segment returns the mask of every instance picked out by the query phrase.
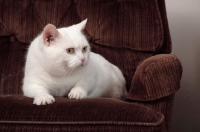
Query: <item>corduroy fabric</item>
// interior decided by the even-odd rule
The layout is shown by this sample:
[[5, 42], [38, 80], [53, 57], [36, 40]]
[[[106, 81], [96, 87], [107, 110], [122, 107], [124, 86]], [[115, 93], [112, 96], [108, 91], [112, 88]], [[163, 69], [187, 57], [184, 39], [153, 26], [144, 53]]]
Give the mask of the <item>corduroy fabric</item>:
[[174, 97], [174, 93], [173, 95], [165, 97], [161, 99], [157, 100], [156, 104], [155, 102], [145, 102], [141, 103], [141, 102], [138, 104], [142, 104], [148, 107], [153, 109], [158, 112], [162, 113], [165, 117], [165, 124], [167, 131], [170, 131], [171, 122], [173, 105]]
[[124, 127], [133, 126], [139, 127], [141, 128], [145, 126], [155, 130], [165, 130], [164, 120], [164, 116], [158, 113], [152, 109], [144, 106], [130, 103], [114, 99], [104, 98], [93, 99], [75, 100], [70, 100], [66, 98], [58, 97], [57, 96], [56, 101], [53, 105], [41, 106], [32, 105], [32, 99], [19, 95], [11, 96], [13, 95], [0, 95], [0, 103], [2, 107], [0, 107], [1, 114], [0, 119], [0, 124], [8, 125], [10, 124], [21, 125], [19, 124], [31, 125], [29, 124], [38, 125], [76, 125], [80, 126], [97, 125], [104, 126], [102, 125], [115, 126], [120, 126]]
[[[162, 132], [167, 130], [169, 132], [172, 113], [173, 101], [175, 92], [179, 89], [182, 70], [181, 63], [175, 55], [170, 55], [171, 51], [171, 40], [168, 25], [164, 0], [15, 0], [0, 0], [0, 103], [1, 101], [0, 110], [0, 131], [63, 131], [104, 131], [109, 132], [124, 131], [147, 132]], [[43, 29], [46, 24], [51, 23], [58, 27], [63, 27], [78, 23], [88, 17], [88, 22], [84, 32], [94, 52], [99, 53], [112, 63], [118, 66], [122, 71], [125, 77], [127, 84], [127, 89], [130, 90], [128, 97], [130, 103], [109, 99], [89, 99], [76, 101], [65, 98], [56, 98], [56, 102], [52, 105], [38, 107], [32, 104], [33, 100], [22, 96], [22, 92], [21, 88], [23, 76], [26, 52], [30, 43]], [[161, 123], [155, 123], [162, 118]], [[70, 108], [71, 114], [67, 113]], [[40, 118], [37, 113], [42, 115]], [[78, 112], [79, 116], [74, 113]], [[92, 122], [88, 121], [92, 118]]]
[[103, 98], [97, 99], [93, 99], [73, 100], [61, 97], [57, 97], [55, 103], [51, 105], [43, 106], [32, 105], [33, 99], [27, 98], [21, 95], [17, 96], [8, 95], [4, 95], [0, 97], [0, 104], [4, 107], [0, 107], [1, 115], [0, 120], [15, 121], [33, 121], [66, 122], [75, 122], [73, 121], [80, 122], [90, 122], [95, 121], [100, 122], [105, 121], [110, 122], [127, 122], [150, 123], [154, 123], [154, 126], [158, 122], [163, 122], [160, 120], [164, 117], [162, 115], [157, 113], [153, 110], [147, 107], [142, 106], [129, 103], [115, 99]]
[[155, 101], [139, 101], [129, 100], [130, 102], [135, 103], [146, 106], [153, 109], [158, 112], [163, 114], [165, 117], [165, 125], [168, 132], [170, 131], [171, 119], [172, 111], [173, 107], [174, 95], [173, 93], [172, 95], [159, 99]]
[[[163, 46], [164, 36], [163, 25], [159, 7], [157, 0], [134, 0], [130, 1], [104, 0], [67, 0], [69, 1], [61, 0], [42, 1], [32, 0], [23, 0], [19, 1], [7, 0], [6, 1], [0, 0], [0, 30], [1, 28], [0, 36], [11, 36], [17, 39], [19, 43], [17, 46], [21, 45], [21, 43], [30, 43], [43, 29], [46, 24], [51, 23], [58, 27], [65, 27], [77, 23], [86, 18], [88, 18], [86, 29], [87, 35], [93, 51], [99, 53], [121, 69], [127, 81], [127, 89], [129, 90], [136, 67], [141, 61], [159, 52]], [[15, 67], [19, 69], [24, 65]], [[17, 58], [16, 59], [24, 57], [24, 55]], [[9, 94], [15, 93], [13, 91]], [[112, 52], [109, 51], [113, 48]]]
[[163, 127], [158, 128], [152, 127], [144, 127], [133, 126], [119, 125], [104, 125], [106, 124], [97, 125], [93, 124], [87, 125], [75, 124], [77, 125], [69, 125], [63, 124], [65, 125], [57, 124], [49, 124], [51, 125], [43, 124], [24, 124], [16, 123], [18, 124], [11, 123], [9, 124], [1, 124], [0, 128], [2, 131], [11, 132], [30, 132], [28, 131], [35, 132], [134, 132], [167, 132], [165, 128]]
[[145, 60], [138, 66], [133, 79], [132, 82], [131, 86], [132, 86], [127, 97], [129, 99], [140, 101], [151, 101], [155, 100], [171, 95], [177, 91], [180, 87], [180, 81], [182, 74], [182, 67], [180, 62], [176, 56], [175, 55], [167, 54], [163, 54], [161, 55], [156, 55]]
[[21, 88], [22, 86], [22, 81], [24, 74], [25, 55], [25, 54], [27, 50], [27, 44], [18, 42], [16, 38], [14, 36], [10, 36], [8, 37], [0, 37], [0, 79], [0, 94], [21, 94], [22, 92]]

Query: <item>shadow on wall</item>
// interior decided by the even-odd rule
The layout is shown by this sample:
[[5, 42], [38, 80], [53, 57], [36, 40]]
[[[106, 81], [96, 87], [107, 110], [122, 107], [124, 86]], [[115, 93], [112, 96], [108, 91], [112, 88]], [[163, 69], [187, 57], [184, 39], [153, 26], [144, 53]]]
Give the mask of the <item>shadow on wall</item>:
[[199, 16], [200, 10], [200, 1], [198, 0], [189, 1], [185, 0], [170, 1], [166, 0], [166, 2], [168, 17], [169, 25], [171, 33], [172, 41], [172, 53], [177, 55], [181, 61], [183, 66], [183, 74], [181, 82], [181, 88], [177, 93], [175, 97], [175, 101], [173, 111], [172, 121], [171, 128], [171, 132], [200, 132], [200, 113], [199, 115], [200, 108], [200, 77], [200, 14]]

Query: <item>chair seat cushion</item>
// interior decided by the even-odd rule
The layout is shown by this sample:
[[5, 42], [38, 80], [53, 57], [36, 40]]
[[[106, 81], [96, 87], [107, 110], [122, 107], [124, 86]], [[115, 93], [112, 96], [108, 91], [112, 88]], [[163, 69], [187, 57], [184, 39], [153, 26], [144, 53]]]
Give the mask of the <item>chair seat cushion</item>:
[[164, 128], [164, 118], [162, 114], [158, 113], [150, 108], [137, 104], [121, 101], [116, 99], [104, 98], [89, 99], [77, 100], [71, 100], [67, 98], [63, 97], [56, 97], [54, 103], [49, 105], [45, 105], [41, 106], [33, 105], [33, 99], [25, 97], [21, 95], [0, 95], [0, 124], [9, 125], [13, 124], [18, 126], [29, 125], [33, 124], [34, 125], [47, 125], [51, 126], [55, 125], [68, 126], [85, 126], [89, 125], [106, 126], [104, 125], [111, 126], [128, 126], [135, 127], [133, 126], [142, 127], [151, 127], [151, 130], [160, 130]]

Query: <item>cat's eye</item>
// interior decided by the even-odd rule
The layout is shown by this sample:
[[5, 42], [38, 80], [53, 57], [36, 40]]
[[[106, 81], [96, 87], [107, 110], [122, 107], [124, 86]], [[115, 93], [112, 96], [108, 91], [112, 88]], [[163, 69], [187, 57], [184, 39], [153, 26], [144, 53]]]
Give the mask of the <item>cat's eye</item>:
[[82, 52], [86, 52], [87, 50], [87, 46], [85, 46], [82, 50]]
[[73, 54], [74, 52], [74, 48], [70, 48], [66, 50], [68, 54]]

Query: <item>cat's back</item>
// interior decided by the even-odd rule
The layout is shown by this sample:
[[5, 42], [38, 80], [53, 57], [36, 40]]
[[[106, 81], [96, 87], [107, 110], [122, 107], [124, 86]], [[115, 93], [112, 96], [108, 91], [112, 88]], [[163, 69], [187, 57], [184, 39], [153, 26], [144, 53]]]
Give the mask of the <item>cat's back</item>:
[[111, 63], [102, 56], [98, 54], [91, 52], [90, 57], [91, 64], [92, 62], [95, 68], [99, 73], [100, 74], [104, 74], [104, 75], [109, 77], [109, 76], [113, 78], [117, 78], [121, 80], [121, 81], [125, 81], [125, 80], [121, 71], [118, 67]]
[[97, 74], [97, 78], [96, 80], [97, 82], [96, 89], [104, 89], [104, 91], [107, 91], [103, 94], [104, 96], [105, 97], [110, 97], [122, 99], [126, 95], [126, 91], [125, 84], [126, 84], [125, 79], [120, 69], [116, 66], [108, 61], [102, 56], [98, 54], [91, 52], [90, 57], [90, 63], [93, 65], [95, 70]]
[[104, 57], [96, 53], [92, 52], [90, 54], [90, 60], [96, 64], [99, 65], [112, 66], [110, 65], [111, 63], [107, 61]]

